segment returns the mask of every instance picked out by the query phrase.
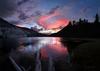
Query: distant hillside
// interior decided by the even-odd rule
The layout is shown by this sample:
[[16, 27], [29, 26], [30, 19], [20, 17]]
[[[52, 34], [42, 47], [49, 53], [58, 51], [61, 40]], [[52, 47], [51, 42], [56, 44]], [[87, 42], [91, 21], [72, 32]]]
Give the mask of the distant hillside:
[[4, 20], [0, 18], [0, 36], [5, 36], [9, 37], [7, 36], [14, 37], [21, 37], [34, 36], [44, 36], [41, 34], [37, 33], [37, 32], [27, 28], [22, 27], [18, 27], [12, 24], [11, 24]]
[[46, 36], [46, 35], [39, 33], [31, 29], [29, 29], [25, 27], [17, 27], [24, 31], [27, 35], [27, 36], [32, 37], [32, 36], [37, 37], [39, 37]]
[[0, 19], [0, 28], [9, 28], [14, 27], [15, 29], [16, 26], [12, 24], [9, 23], [1, 18]]
[[55, 36], [68, 37], [100, 37], [100, 22], [97, 23], [93, 22], [95, 23], [81, 22], [77, 22], [76, 24], [72, 25], [70, 24], [64, 28], [59, 32], [51, 35], [51, 36]]

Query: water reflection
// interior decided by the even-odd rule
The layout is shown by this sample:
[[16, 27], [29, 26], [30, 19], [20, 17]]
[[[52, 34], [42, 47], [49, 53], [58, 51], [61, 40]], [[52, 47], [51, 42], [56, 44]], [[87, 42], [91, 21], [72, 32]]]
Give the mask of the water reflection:
[[[7, 56], [0, 57], [5, 59], [5, 61], [7, 64], [13, 64], [14, 68], [16, 68], [17, 71], [68, 71], [73, 70], [80, 71], [79, 69], [86, 71], [87, 69], [89, 70], [99, 68], [98, 66], [97, 68], [100, 58], [99, 60], [100, 52], [99, 54], [100, 48], [99, 49], [100, 43], [100, 39], [96, 40], [97, 39], [72, 39], [65, 39], [65, 36], [63, 40], [59, 37], [28, 37], [24, 38], [19, 38], [19, 40], [17, 41], [14, 37], [14, 39], [9, 38], [7, 39], [3, 39], [3, 44], [4, 52], [0, 55], [5, 55], [5, 53], [6, 51]], [[4, 63], [3, 67], [8, 67], [11, 65], [8, 65], [6, 66]], [[10, 55], [7, 54], [11, 51]], [[10, 63], [8, 63], [8, 61], [9, 59]], [[7, 58], [8, 59], [7, 62], [6, 60]], [[87, 68], [85, 67], [89, 67], [89, 69]], [[70, 54], [68, 53], [70, 52]], [[10, 71], [12, 71], [11, 69]], [[18, 42], [19, 41], [19, 44]], [[69, 52], [68, 51], [69, 49]]]
[[21, 54], [22, 53], [29, 55], [34, 54], [38, 52], [40, 52], [41, 56], [42, 59], [46, 59], [50, 57], [51, 57], [55, 60], [62, 58], [63, 59], [62, 57], [66, 57], [66, 56], [68, 53], [67, 47], [63, 46], [61, 42], [61, 38], [59, 37], [32, 37], [30, 38], [21, 38], [20, 41], [20, 47], [19, 45], [18, 50]]
[[[62, 67], [68, 63], [69, 61], [68, 55], [69, 55], [67, 47], [64, 46], [61, 42], [61, 38], [59, 37], [32, 37], [28, 38], [20, 38], [19, 41], [20, 46], [18, 47], [16, 51], [12, 52], [12, 55], [11, 55], [15, 60], [19, 66], [23, 68], [24, 70], [31, 69], [30, 71], [58, 71], [59, 69], [57, 70], [56, 67], [60, 67], [56, 65], [60, 65], [55, 62], [61, 63], [60, 64]], [[33, 61], [34, 63], [31, 65], [30, 65]], [[32, 69], [33, 67], [34, 69]], [[65, 67], [66, 69], [66, 66]]]

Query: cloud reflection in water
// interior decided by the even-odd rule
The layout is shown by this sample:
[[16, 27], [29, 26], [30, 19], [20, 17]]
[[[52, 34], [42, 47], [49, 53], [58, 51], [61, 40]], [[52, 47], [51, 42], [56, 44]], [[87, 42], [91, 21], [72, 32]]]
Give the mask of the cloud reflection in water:
[[[65, 48], [61, 42], [61, 38], [57, 37], [32, 37], [30, 38], [24, 38], [20, 39], [21, 45], [22, 46], [18, 47], [18, 51], [22, 53], [30, 55], [33, 54], [33, 55], [39, 51], [40, 51], [41, 55], [41, 58], [44, 59], [50, 57], [54, 58], [52, 59], [57, 59], [62, 57], [66, 57], [67, 54], [68, 56], [68, 50], [66, 46]], [[25, 45], [26, 44], [28, 45]]]

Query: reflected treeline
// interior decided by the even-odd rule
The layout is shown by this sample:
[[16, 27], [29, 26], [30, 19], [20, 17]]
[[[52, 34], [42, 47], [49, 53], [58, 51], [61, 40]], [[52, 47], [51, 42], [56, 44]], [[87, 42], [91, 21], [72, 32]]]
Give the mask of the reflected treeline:
[[83, 21], [80, 17], [79, 21], [75, 22], [77, 21], [73, 21], [69, 22], [69, 25], [64, 28], [59, 32], [55, 34], [52, 34], [52, 36], [61, 36], [74, 37], [99, 37], [100, 35], [100, 30], [99, 32], [100, 28], [100, 20], [99, 22], [100, 19], [98, 14], [96, 14], [94, 22], [88, 22], [88, 20], [87, 19], [83, 19]]

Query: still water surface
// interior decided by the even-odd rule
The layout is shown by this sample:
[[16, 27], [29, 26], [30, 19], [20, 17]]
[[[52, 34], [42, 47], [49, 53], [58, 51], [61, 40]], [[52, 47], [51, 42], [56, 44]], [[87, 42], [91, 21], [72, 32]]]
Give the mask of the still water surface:
[[68, 56], [68, 51], [67, 46], [65, 47], [61, 42], [61, 38], [59, 37], [31, 37], [29, 38], [21, 38], [20, 41], [20, 45], [17, 50], [21, 53], [27, 55], [33, 55], [39, 52], [41, 54], [41, 58], [44, 59], [51, 57], [52, 59], [56, 60], [62, 58], [62, 60], [64, 56], [65, 58], [67, 54]]
[[[24, 38], [19, 38], [19, 45], [16, 50], [12, 51], [10, 56], [11, 56], [18, 65], [17, 67], [21, 70], [21, 69], [25, 71], [69, 71], [71, 64], [71, 56], [73, 55], [73, 51], [72, 48], [78, 49], [76, 47], [80, 45], [80, 47], [80, 51], [81, 51], [85, 54], [83, 55], [78, 53], [77, 57], [79, 55], [83, 56], [83, 58], [90, 55], [87, 54], [90, 54], [92, 52], [97, 53], [94, 51], [94, 47], [97, 46], [97, 50], [96, 51], [98, 50], [99, 42], [97, 40], [95, 41], [92, 39], [88, 40], [90, 39], [63, 39], [63, 41], [61, 37], [26, 37]], [[91, 50], [88, 52], [86, 52], [86, 50]], [[89, 45], [92, 48], [88, 48]], [[81, 45], [79, 44], [84, 44], [82, 45]], [[84, 48], [84, 49], [81, 48], [85, 47]], [[87, 43], [85, 44], [82, 43]], [[77, 64], [74, 66], [75, 67]], [[92, 55], [91, 57], [93, 57]], [[85, 61], [86, 63], [86, 60]]]
[[59, 67], [58, 68], [60, 67], [56, 65], [59, 65], [63, 67], [64, 65], [66, 69], [66, 65], [70, 63], [70, 58], [68, 50], [68, 47], [63, 45], [64, 44], [60, 41], [63, 40], [59, 37], [27, 37], [29, 38], [25, 37], [27, 38], [20, 38], [19, 41], [19, 45], [20, 43], [19, 47], [17, 47], [16, 51], [12, 51], [11, 55], [14, 60], [15, 60], [17, 64], [25, 70], [30, 69], [28, 68], [32, 69], [34, 66], [34, 71], [55, 71], [55, 67]]

